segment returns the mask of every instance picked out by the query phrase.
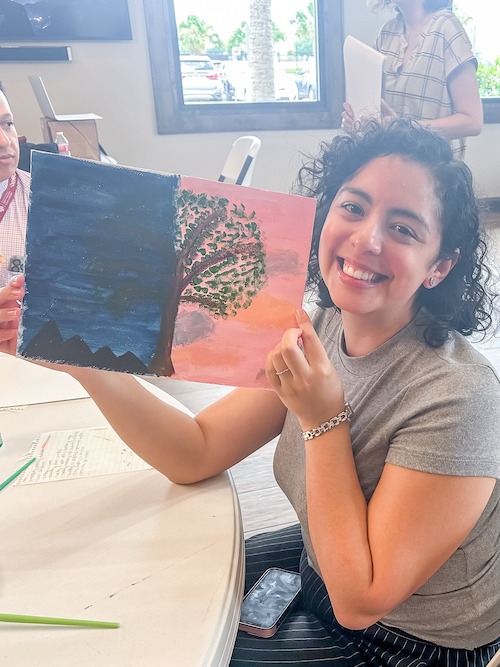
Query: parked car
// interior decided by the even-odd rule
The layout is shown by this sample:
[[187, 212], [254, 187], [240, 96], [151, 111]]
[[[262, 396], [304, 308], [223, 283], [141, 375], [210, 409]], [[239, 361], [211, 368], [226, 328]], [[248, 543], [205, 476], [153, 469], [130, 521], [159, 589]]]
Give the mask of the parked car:
[[221, 101], [223, 97], [223, 83], [210, 57], [202, 55], [180, 55], [180, 61], [184, 101], [197, 100]]
[[315, 67], [305, 68], [298, 70], [295, 79], [298, 91], [298, 100], [307, 99], [313, 101], [317, 99], [317, 75]]
[[[250, 70], [247, 61], [228, 61], [220, 65], [220, 69], [222, 78], [224, 82], [226, 100], [249, 101], [248, 96], [248, 92], [250, 88]], [[294, 76], [276, 67], [274, 71], [275, 91], [275, 100], [298, 100], [298, 91]]]
[[233, 101], [235, 98], [235, 82], [236, 78], [233, 61], [221, 61], [217, 68], [218, 73], [223, 85], [224, 93], [224, 99], [227, 101]]
[[275, 69], [274, 75], [275, 87], [275, 96], [276, 100], [286, 100], [293, 101], [299, 99], [298, 92], [298, 88], [293, 74], [290, 74], [286, 72]]

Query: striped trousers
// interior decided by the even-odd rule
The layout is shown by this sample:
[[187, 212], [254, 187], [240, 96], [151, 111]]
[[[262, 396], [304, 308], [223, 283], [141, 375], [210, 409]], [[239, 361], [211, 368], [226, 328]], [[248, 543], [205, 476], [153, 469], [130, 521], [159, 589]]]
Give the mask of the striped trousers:
[[311, 667], [418, 667], [484, 667], [500, 647], [500, 639], [495, 643], [472, 650], [444, 648], [418, 639], [403, 632], [378, 623], [362, 631], [351, 631], [339, 625], [335, 619], [326, 589], [321, 579], [308, 564], [304, 549], [299, 524], [277, 531], [256, 535], [246, 541], [246, 573], [245, 592], [252, 586], [266, 569], [275, 566], [301, 573], [302, 590], [299, 602], [287, 616], [273, 637], [260, 639], [239, 630], [230, 667], [249, 667], [258, 665], [278, 667], [288, 667], [304, 665]]

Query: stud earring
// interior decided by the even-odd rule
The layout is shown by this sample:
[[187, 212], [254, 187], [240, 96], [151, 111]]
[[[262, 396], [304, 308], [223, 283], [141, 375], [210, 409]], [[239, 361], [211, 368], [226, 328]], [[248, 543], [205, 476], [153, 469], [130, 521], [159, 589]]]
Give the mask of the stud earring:
[[436, 285], [436, 278], [432, 276], [432, 277], [429, 278], [429, 287], [432, 288]]

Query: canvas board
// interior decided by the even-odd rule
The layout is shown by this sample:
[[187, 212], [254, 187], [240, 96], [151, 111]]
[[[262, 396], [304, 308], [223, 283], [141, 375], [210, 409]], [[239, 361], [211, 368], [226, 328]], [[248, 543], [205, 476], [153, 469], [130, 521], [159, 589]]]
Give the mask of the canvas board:
[[20, 356], [144, 375], [153, 375], [236, 386], [267, 386], [264, 369], [267, 354], [278, 343], [286, 329], [295, 325], [294, 311], [302, 304], [316, 202], [309, 198], [203, 179], [128, 168], [35, 151], [32, 155], [31, 190], [27, 232], [26, 289], [18, 346]]
[[384, 89], [384, 68], [385, 56], [373, 48], [349, 34], [344, 40], [344, 61], [346, 100], [352, 107], [355, 121], [365, 117], [380, 117], [381, 105]]

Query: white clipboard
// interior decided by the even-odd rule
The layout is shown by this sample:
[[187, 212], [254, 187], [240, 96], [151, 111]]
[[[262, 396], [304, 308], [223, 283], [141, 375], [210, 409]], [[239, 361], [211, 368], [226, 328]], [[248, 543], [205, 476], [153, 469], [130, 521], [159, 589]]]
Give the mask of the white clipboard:
[[351, 105], [354, 115], [356, 121], [361, 117], [373, 117], [380, 118], [382, 97], [384, 92], [384, 69], [385, 55], [349, 34], [345, 39], [343, 48], [346, 97], [346, 101]]

